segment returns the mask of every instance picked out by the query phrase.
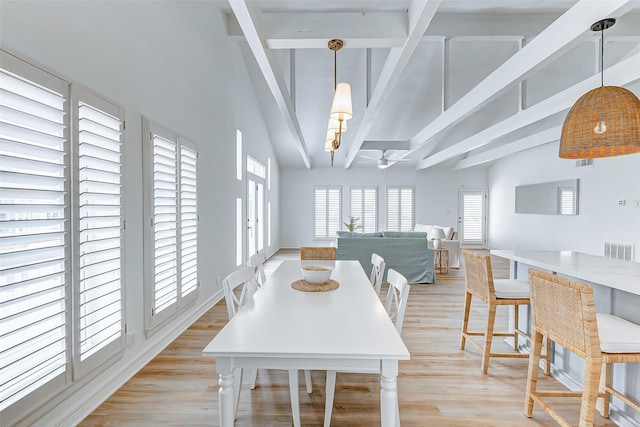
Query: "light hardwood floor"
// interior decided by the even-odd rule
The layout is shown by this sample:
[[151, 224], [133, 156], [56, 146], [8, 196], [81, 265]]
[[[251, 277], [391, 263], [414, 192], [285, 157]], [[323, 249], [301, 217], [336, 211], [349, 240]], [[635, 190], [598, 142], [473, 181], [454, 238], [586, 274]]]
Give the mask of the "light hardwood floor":
[[[534, 409], [534, 416], [530, 420], [523, 415], [524, 392], [527, 370], [527, 359], [492, 359], [486, 376], [480, 372], [480, 354], [469, 344], [464, 352], [459, 349], [464, 287], [463, 272], [451, 268], [448, 274], [437, 274], [437, 283], [412, 285], [402, 335], [411, 355], [411, 361], [401, 362], [398, 385], [401, 419], [403, 426], [555, 426], [555, 422], [539, 408]], [[218, 390], [215, 360], [201, 357], [202, 350], [228, 320], [224, 301], [220, 301], [79, 425], [84, 426], [136, 426], [147, 425], [178, 426], [218, 426]], [[288, 426], [292, 425], [287, 374], [284, 370], [258, 370], [257, 388], [252, 390], [244, 384], [235, 426]], [[338, 373], [332, 421], [333, 426], [374, 426], [380, 424], [379, 408], [379, 377], [374, 375]], [[300, 381], [301, 422], [303, 426], [321, 426], [323, 422], [325, 372], [312, 371], [313, 393], [308, 395], [304, 389], [304, 380]], [[578, 421], [579, 401], [569, 398], [569, 402], [560, 402], [556, 408], [574, 424]], [[265, 270], [269, 275], [283, 259], [298, 257], [298, 251], [281, 250], [268, 261]], [[471, 324], [481, 328], [484, 324], [484, 305], [474, 303]], [[495, 278], [508, 277], [508, 261], [494, 258], [493, 266]], [[540, 384], [551, 389], [562, 389], [562, 385], [549, 378], [542, 378]], [[612, 422], [596, 415], [596, 426], [615, 426]], [[502, 311], [496, 325], [506, 326], [506, 311]], [[506, 344], [496, 341], [500, 350], [509, 349]]]

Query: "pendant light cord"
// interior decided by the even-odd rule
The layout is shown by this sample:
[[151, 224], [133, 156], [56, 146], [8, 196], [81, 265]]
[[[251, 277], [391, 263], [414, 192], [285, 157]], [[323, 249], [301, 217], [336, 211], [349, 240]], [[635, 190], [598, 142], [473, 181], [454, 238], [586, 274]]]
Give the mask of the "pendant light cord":
[[337, 50], [334, 50], [334, 93], [337, 87]]
[[604, 52], [604, 40], [603, 36], [604, 30], [604, 24], [601, 29], [601, 48], [600, 57], [601, 77], [601, 86], [604, 86], [603, 74], [604, 72], [604, 58], [603, 60]]

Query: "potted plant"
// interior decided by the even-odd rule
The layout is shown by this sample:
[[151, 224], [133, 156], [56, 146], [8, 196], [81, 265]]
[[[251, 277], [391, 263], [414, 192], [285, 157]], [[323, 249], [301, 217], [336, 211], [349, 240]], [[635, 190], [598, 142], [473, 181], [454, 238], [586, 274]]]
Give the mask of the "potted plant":
[[348, 218], [349, 220], [348, 222], [344, 222], [344, 224], [348, 230], [348, 231], [353, 232], [357, 230], [362, 229], [362, 225], [359, 224], [360, 218], [351, 216], [349, 214]]

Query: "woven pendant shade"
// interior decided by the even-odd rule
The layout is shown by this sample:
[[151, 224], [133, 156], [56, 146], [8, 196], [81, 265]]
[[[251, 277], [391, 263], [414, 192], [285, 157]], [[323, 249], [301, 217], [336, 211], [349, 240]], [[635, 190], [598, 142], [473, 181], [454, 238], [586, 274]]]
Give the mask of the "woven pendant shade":
[[564, 122], [560, 142], [559, 157], [570, 159], [598, 158], [630, 154], [640, 152], [640, 100], [630, 91], [624, 88], [615, 86], [602, 86], [585, 93], [571, 108]]

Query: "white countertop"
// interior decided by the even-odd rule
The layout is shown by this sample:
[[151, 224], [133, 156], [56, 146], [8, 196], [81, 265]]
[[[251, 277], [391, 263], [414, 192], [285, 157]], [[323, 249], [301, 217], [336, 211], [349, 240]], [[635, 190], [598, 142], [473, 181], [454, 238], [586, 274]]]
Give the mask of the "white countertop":
[[640, 296], [640, 263], [625, 261], [583, 253], [570, 251], [509, 250], [490, 250], [491, 254], [497, 256], [526, 264], [553, 272], [628, 292]]

